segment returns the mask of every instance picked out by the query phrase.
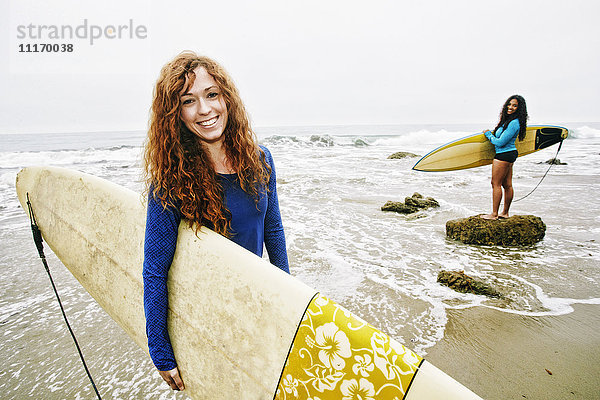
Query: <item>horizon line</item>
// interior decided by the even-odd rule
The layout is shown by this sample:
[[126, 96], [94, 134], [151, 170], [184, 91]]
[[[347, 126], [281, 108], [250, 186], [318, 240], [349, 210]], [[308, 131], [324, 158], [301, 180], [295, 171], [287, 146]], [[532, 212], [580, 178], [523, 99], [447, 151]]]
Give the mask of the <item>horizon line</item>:
[[[253, 128], [253, 132], [265, 128], [269, 129], [274, 128], [307, 128], [330, 127], [350, 127], [373, 126], [381, 127], [390, 126], [413, 126], [417, 125], [428, 126], [436, 126], [475, 125], [486, 125], [490, 122], [465, 122], [461, 123], [455, 122], [450, 123], [364, 123], [344, 124], [340, 123], [320, 124], [305, 124], [307, 125], [295, 124], [267, 125], [258, 125]], [[129, 133], [147, 132], [147, 129], [131, 129], [121, 130], [115, 129], [111, 130], [57, 131], [40, 132], [36, 131], [20, 132], [0, 131], [0, 135], [33, 135], [56, 134], [86, 134]], [[561, 121], [552, 125], [581, 124], [600, 124], [600, 121]], [[549, 123], [532, 122], [527, 125], [550, 125]]]

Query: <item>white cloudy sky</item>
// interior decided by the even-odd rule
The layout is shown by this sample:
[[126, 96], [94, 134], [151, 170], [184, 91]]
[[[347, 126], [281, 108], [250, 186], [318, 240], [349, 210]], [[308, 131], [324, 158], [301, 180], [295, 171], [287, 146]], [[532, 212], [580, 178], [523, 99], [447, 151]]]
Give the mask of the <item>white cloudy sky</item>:
[[[464, 0], [391, 1], [317, 0], [291, 1], [281, 0], [237, 1], [105, 1], [59, 0], [44, 2], [29, 0], [0, 0], [0, 45], [4, 57], [0, 57], [0, 133], [145, 130], [153, 86], [162, 65], [186, 48], [215, 58], [229, 70], [239, 88], [255, 126], [355, 124], [450, 123], [493, 123], [505, 98], [517, 92], [527, 99], [532, 123], [600, 122], [600, 2], [593, 0], [468, 1]], [[99, 40], [92, 46], [84, 39], [48, 40], [44, 42], [74, 44], [74, 53], [38, 54], [18, 53], [19, 44], [40, 44], [41, 40], [16, 38], [18, 25], [82, 25], [84, 20], [99, 26], [130, 24], [146, 26], [149, 35], [146, 39]]]

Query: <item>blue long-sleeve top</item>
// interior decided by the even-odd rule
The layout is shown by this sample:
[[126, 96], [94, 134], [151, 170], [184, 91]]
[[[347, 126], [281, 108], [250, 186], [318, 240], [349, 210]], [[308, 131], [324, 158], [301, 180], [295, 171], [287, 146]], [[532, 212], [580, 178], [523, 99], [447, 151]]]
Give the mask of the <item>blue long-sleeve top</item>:
[[[171, 206], [164, 207], [163, 202], [149, 190], [144, 250], [143, 274], [144, 290], [144, 307], [146, 318], [146, 330], [150, 355], [157, 369], [162, 371], [171, 370], [177, 366], [167, 328], [168, 301], [167, 278], [176, 248], [178, 228], [182, 218], [179, 208]], [[267, 148], [261, 146], [271, 170], [267, 191], [262, 190], [258, 204], [255, 199], [241, 188], [236, 174], [218, 174], [223, 188], [225, 205], [231, 214], [231, 240], [259, 256], [263, 255], [263, 243], [267, 250], [270, 262], [289, 274], [289, 269], [285, 239], [277, 197], [275, 168], [272, 157]]]
[[485, 131], [485, 135], [488, 139], [495, 147], [496, 153], [501, 153], [511, 151], [516, 151], [515, 141], [519, 133], [520, 127], [519, 119], [515, 118], [508, 125], [505, 130], [503, 127], [499, 127], [495, 133], [495, 134], [489, 131]]

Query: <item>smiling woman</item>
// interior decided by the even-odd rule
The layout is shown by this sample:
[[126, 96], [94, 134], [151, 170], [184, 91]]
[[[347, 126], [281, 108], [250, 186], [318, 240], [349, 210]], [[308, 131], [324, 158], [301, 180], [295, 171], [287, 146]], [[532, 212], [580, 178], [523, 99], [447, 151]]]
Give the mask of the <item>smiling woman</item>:
[[[525, 138], [526, 132], [526, 122], [528, 118], [527, 108], [525, 100], [521, 95], [513, 95], [507, 99], [502, 108], [499, 122], [493, 132], [487, 130], [484, 132], [485, 136], [495, 147], [495, 155], [492, 167], [492, 214], [481, 215], [482, 218], [489, 220], [495, 220], [499, 218], [508, 218], [510, 206], [514, 196], [514, 192], [512, 184], [513, 165], [518, 156], [518, 152], [515, 143], [517, 139], [521, 141]], [[499, 209], [503, 194], [504, 190], [504, 204], [503, 211], [499, 214]]]
[[[227, 107], [220, 91], [219, 87], [213, 77], [208, 73], [204, 67], [198, 67], [193, 72], [189, 79], [192, 86], [181, 95], [181, 118], [187, 128], [201, 140], [208, 145], [222, 140], [222, 134], [227, 123]], [[216, 168], [218, 172], [229, 173], [230, 169], [225, 165], [217, 164]], [[214, 146], [208, 146], [209, 149]]]
[[183, 390], [184, 386], [177, 367], [167, 328], [168, 307], [167, 278], [177, 244], [179, 223], [183, 220], [198, 233], [202, 225], [210, 228], [259, 256], [266, 247], [271, 263], [289, 273], [285, 241], [277, 197], [275, 169], [272, 157], [267, 148], [258, 146], [243, 105], [233, 82], [223, 68], [213, 60], [185, 51], [163, 68], [155, 88], [148, 139], [145, 152], [145, 164], [148, 199], [143, 271], [144, 283], [144, 304], [146, 316], [149, 352], [163, 379], [175, 390]]

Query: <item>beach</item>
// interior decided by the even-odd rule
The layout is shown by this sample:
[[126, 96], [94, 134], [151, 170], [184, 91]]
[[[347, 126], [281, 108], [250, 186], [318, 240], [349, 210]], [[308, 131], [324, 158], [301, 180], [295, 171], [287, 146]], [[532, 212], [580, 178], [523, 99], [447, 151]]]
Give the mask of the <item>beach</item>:
[[468, 387], [485, 399], [600, 399], [600, 369], [598, 363], [600, 356], [600, 313], [597, 305], [576, 305], [573, 312], [565, 315], [536, 317], [516, 315], [483, 308], [449, 311], [444, 338], [428, 351], [428, 360], [461, 382], [469, 382]]
[[[421, 156], [445, 143], [488, 127], [472, 124], [447, 126], [431, 125], [288, 127], [257, 129], [259, 142], [269, 148], [275, 160], [281, 213], [285, 230], [291, 274], [398, 340], [486, 399], [599, 399], [600, 364], [600, 205], [595, 194], [600, 192], [600, 123], [563, 124], [572, 130], [557, 156], [565, 165], [554, 165], [532, 195], [513, 204], [512, 213], [538, 215], [547, 226], [543, 241], [528, 247], [477, 246], [467, 245], [445, 238], [445, 222], [489, 211], [491, 193], [489, 167], [443, 173], [424, 173], [411, 170], [418, 157], [391, 161], [388, 156], [401, 150]], [[141, 159], [144, 131], [128, 132], [89, 132], [31, 135], [0, 135], [0, 269], [0, 351], [5, 361], [0, 373], [0, 389], [6, 399], [39, 398], [90, 398], [94, 396], [67, 331], [32, 239], [28, 219], [16, 198], [14, 182], [18, 169], [30, 165], [52, 165], [80, 170], [142, 192]], [[47, 249], [48, 262], [68, 315], [99, 390], [106, 399], [184, 399], [185, 393], [173, 394], [158, 376], [145, 349], [138, 349]], [[535, 188], [550, 167], [543, 162], [555, 156], [557, 145], [516, 160], [513, 181], [517, 200]], [[456, 292], [437, 283], [437, 274], [441, 270], [460, 270], [491, 285], [504, 295], [499, 299]], [[387, 200], [400, 201], [416, 192], [435, 198], [441, 206], [407, 215], [380, 211]]]

